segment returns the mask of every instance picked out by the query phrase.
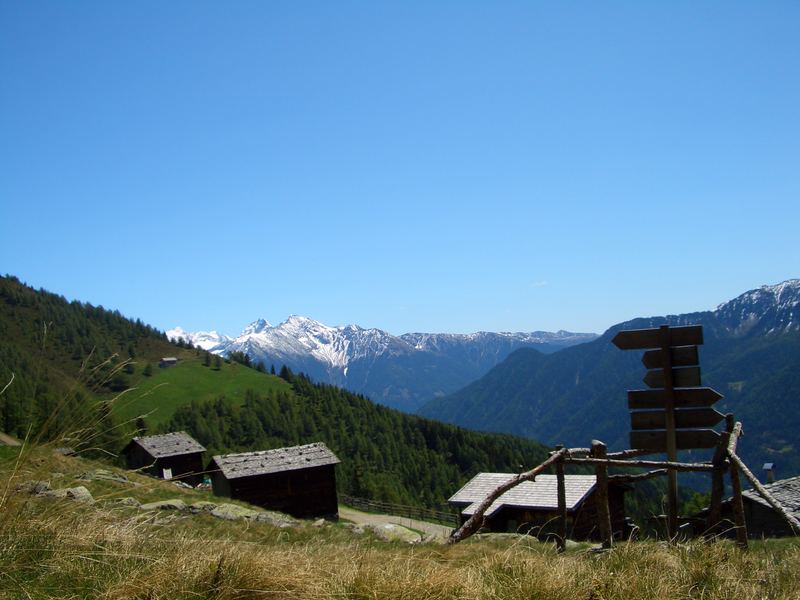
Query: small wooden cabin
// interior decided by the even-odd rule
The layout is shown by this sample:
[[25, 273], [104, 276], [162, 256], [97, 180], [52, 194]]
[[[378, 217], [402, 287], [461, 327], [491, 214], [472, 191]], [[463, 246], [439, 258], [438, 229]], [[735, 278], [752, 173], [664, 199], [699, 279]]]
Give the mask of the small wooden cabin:
[[322, 516], [336, 518], [338, 514], [338, 501], [336, 489], [335, 467], [340, 461], [322, 442], [305, 445], [245, 453], [214, 456], [207, 469], [210, 473], [215, 495], [228, 497], [302, 518]]
[[179, 479], [193, 485], [203, 482], [203, 455], [205, 448], [185, 432], [175, 432], [161, 435], [134, 437], [122, 451], [126, 457], [128, 469], [140, 469], [154, 476], [166, 479]]
[[[754, 490], [743, 491], [743, 502], [745, 514], [745, 521], [749, 537], [757, 538], [770, 537], [781, 537], [794, 535], [786, 521]], [[791, 514], [796, 518], [800, 520], [800, 476], [775, 481], [764, 485], [768, 492]]]
[[[484, 527], [487, 531], [528, 533], [543, 538], [556, 533], [558, 518], [557, 483], [556, 475], [538, 475], [534, 481], [526, 481], [509, 490], [499, 497], [486, 511]], [[567, 518], [567, 538], [577, 540], [599, 540], [599, 533], [597, 528], [596, 479], [595, 475], [565, 475], [565, 483]], [[509, 473], [479, 473], [447, 501], [460, 509], [460, 520], [462, 524], [474, 513], [478, 506], [492, 491], [516, 475]], [[611, 484], [609, 488], [609, 506], [612, 530], [616, 538], [626, 534], [626, 520], [624, 510], [624, 496], [627, 486]]]
[[159, 363], [159, 367], [165, 368], [176, 365], [178, 362], [178, 357], [162, 357]]

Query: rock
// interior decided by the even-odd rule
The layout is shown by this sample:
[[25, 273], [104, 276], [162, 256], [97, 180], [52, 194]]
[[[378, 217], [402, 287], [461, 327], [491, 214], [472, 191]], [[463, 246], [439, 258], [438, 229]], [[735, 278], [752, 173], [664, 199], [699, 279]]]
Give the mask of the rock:
[[320, 518], [315, 521], [310, 525], [313, 527], [320, 528], [325, 526], [326, 522], [324, 518]]
[[221, 504], [211, 511], [211, 515], [220, 519], [232, 521], [242, 519], [255, 519], [259, 513], [257, 511], [232, 504]]
[[189, 511], [194, 514], [206, 512], [209, 513], [217, 508], [217, 504], [212, 502], [206, 501], [199, 501], [189, 505]]
[[41, 494], [50, 490], [50, 486], [49, 482], [43, 481], [30, 481], [19, 484], [16, 488], [17, 492], [33, 494]]
[[82, 486], [71, 488], [66, 488], [55, 490], [50, 490], [37, 494], [42, 497], [49, 497], [63, 499], [68, 499], [80, 502], [93, 503], [94, 499], [88, 489]]
[[446, 541], [446, 537], [442, 535], [434, 533], [428, 533], [421, 539], [419, 543], [424, 544], [444, 544]]
[[263, 511], [258, 513], [255, 519], [258, 522], [265, 523], [282, 528], [299, 526], [299, 521], [290, 516], [283, 513], [272, 511]]
[[183, 511], [187, 509], [185, 502], [179, 499], [173, 499], [171, 500], [159, 501], [139, 505], [141, 510], [170, 510]]
[[368, 525], [367, 527], [374, 532], [377, 537], [385, 541], [397, 541], [411, 544], [419, 542], [421, 538], [418, 533], [399, 525], [389, 523], [380, 525]]
[[91, 481], [95, 480], [110, 481], [129, 484], [131, 483], [127, 476], [104, 469], [96, 469], [96, 470], [85, 472], [77, 476], [76, 479]]
[[175, 486], [180, 487], [186, 489], [195, 489], [190, 485], [182, 481], [177, 481], [177, 480], [172, 482]]
[[121, 497], [123, 498], [118, 498], [111, 501], [111, 504], [119, 506], [122, 506], [138, 508], [141, 506], [140, 502], [136, 499], [132, 497]]
[[344, 528], [349, 530], [353, 533], [358, 535], [362, 535], [365, 531], [364, 526], [354, 523], [344, 523], [343, 526]]

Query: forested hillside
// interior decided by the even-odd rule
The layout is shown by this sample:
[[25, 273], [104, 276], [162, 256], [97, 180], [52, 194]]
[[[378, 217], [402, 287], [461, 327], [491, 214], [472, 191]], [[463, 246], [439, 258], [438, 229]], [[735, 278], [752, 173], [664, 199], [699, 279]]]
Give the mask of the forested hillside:
[[111, 412], [113, 398], [129, 388], [133, 362], [146, 363], [166, 354], [178, 354], [186, 351], [168, 342], [162, 333], [138, 320], [127, 319], [118, 312], [76, 301], [68, 302], [61, 296], [21, 284], [15, 277], [0, 277], [0, 388], [7, 386], [0, 398], [0, 429], [21, 438], [28, 433], [48, 440], [78, 430], [93, 429], [96, 433], [87, 436], [92, 445], [119, 443], [114, 438], [117, 433]]
[[[340, 491], [365, 497], [428, 506], [439, 505], [476, 471], [513, 471], [540, 461], [547, 450], [533, 441], [498, 434], [482, 434], [408, 415], [374, 404], [369, 399], [326, 385], [314, 385], [305, 377], [283, 369], [282, 378], [167, 342], [161, 332], [109, 310], [78, 302], [67, 302], [63, 297], [25, 286], [13, 277], [0, 278], [0, 382], [10, 384], [0, 398], [0, 429], [22, 437], [30, 430], [35, 438], [54, 439], [83, 451], [92, 448], [105, 457], [112, 457], [131, 436], [136, 415], [162, 409], [137, 423], [156, 429], [185, 429], [198, 437], [212, 452], [255, 450], [314, 441], [325, 441], [343, 461], [338, 469]], [[157, 369], [159, 356], [180, 356], [181, 367]]]
[[800, 411], [795, 410], [800, 388], [800, 281], [794, 280], [750, 291], [712, 311], [632, 320], [612, 327], [597, 340], [547, 355], [528, 349], [519, 350], [479, 380], [451, 396], [434, 400], [421, 411], [423, 415], [480, 430], [501, 431], [530, 437], [551, 444], [585, 446], [593, 438], [601, 438], [617, 450], [628, 447], [629, 417], [625, 390], [643, 388], [642, 352], [620, 352], [610, 341], [619, 330], [656, 327], [662, 324], [678, 325], [699, 324], [704, 326], [705, 344], [700, 347], [702, 382], [726, 396], [714, 408], [723, 412], [732, 412], [743, 422], [746, 435], [738, 445], [743, 457], [755, 468], [766, 462], [776, 462], [781, 477], [800, 474], [800, 451], [796, 433], [800, 427]]
[[236, 406], [222, 399], [212, 403], [192, 403], [178, 410], [166, 430], [187, 430], [212, 452], [236, 451], [324, 441], [342, 461], [337, 468], [337, 478], [340, 491], [352, 495], [402, 503], [429, 506], [441, 504], [467, 479], [479, 471], [518, 471], [521, 466], [530, 466], [546, 457], [546, 448], [527, 440], [506, 435], [476, 433], [434, 421], [408, 415], [376, 404], [366, 398], [326, 384], [315, 384], [303, 375], [294, 375], [285, 368], [281, 374], [292, 386], [290, 391], [248, 392], [244, 404]]

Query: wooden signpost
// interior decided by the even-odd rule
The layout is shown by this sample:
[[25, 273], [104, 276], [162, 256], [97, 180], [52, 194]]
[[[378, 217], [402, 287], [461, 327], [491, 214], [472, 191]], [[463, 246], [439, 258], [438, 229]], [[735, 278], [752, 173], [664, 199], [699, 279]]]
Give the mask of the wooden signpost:
[[[697, 346], [703, 343], [702, 326], [671, 327], [664, 325], [658, 328], [622, 331], [611, 340], [621, 350], [646, 350], [641, 361], [648, 370], [643, 380], [649, 389], [628, 391], [628, 405], [631, 410], [631, 424], [630, 443], [632, 448], [667, 454], [668, 462], [677, 462], [677, 450], [717, 447], [721, 435], [710, 428], [722, 421], [725, 416], [710, 407], [723, 396], [710, 388], [700, 387], [700, 372]], [[671, 468], [668, 473], [668, 531], [671, 538], [677, 534], [677, 471]]]

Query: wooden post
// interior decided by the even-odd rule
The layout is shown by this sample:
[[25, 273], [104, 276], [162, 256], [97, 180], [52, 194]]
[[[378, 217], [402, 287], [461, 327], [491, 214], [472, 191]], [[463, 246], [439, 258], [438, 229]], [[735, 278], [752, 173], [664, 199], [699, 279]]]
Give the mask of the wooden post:
[[[727, 449], [732, 429], [732, 423], [730, 428], [723, 432], [718, 443], [712, 462], [714, 469], [712, 472], [711, 496], [709, 510], [706, 523], [706, 529], [707, 535], [713, 535], [721, 519], [721, 515], [722, 501], [724, 493], [724, 475], [726, 468], [726, 461]], [[726, 421], [733, 421], [733, 416], [731, 415], [729, 420], [726, 415]]]
[[[731, 462], [729, 471], [731, 480], [732, 492], [732, 504], [736, 529], [737, 545], [743, 549], [747, 549], [748, 545], [746, 524], [745, 520], [741, 484], [739, 473], [738, 466], [735, 462]], [[735, 455], [735, 450], [738, 442], [738, 438], [741, 433], [741, 424], [737, 423], [733, 426], [733, 415], [729, 413], [726, 417], [726, 425], [731, 432], [727, 450], [729, 456]]]
[[[563, 460], [559, 460], [556, 464], [557, 488], [558, 514], [558, 521], [557, 542], [558, 552], [563, 552], [566, 550], [567, 520], [565, 481], [564, 464]], [[559, 445], [555, 447], [557, 451], [564, 449], [563, 446]]]
[[[669, 462], [677, 462], [676, 431], [674, 409], [674, 382], [672, 364], [671, 339], [668, 325], [661, 325], [660, 330], [661, 342], [662, 364], [664, 376], [664, 402], [667, 458]], [[670, 469], [668, 473], [668, 535], [671, 540], [675, 539], [677, 532], [678, 493], [677, 470]]]
[[[596, 504], [597, 508], [598, 525], [603, 548], [612, 548], [613, 533], [611, 526], [608, 491], [608, 468], [606, 464], [602, 463], [598, 463], [595, 468], [597, 480]], [[593, 440], [592, 445], [592, 454], [594, 458], [602, 460], [606, 458], [607, 450], [606, 445], [602, 442], [597, 440]]]

